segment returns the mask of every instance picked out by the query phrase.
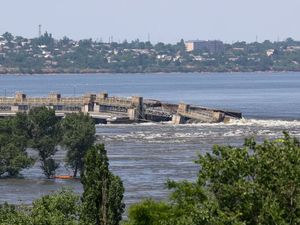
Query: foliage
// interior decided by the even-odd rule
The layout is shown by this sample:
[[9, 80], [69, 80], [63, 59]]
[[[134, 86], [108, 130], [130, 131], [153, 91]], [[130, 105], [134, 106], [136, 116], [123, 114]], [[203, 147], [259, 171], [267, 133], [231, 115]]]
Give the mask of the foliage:
[[14, 117], [0, 120], [0, 176], [9, 176], [7, 177], [17, 176], [21, 170], [30, 167], [34, 162], [33, 158], [29, 157], [26, 150], [29, 147], [35, 148], [38, 152], [41, 163], [41, 168], [44, 174], [49, 178], [53, 176], [58, 166], [53, 157], [57, 150], [57, 146], [60, 142], [66, 146], [68, 150], [67, 155], [67, 162], [74, 170], [74, 176], [76, 176], [78, 170], [82, 171], [83, 167], [83, 158], [88, 148], [91, 147], [95, 139], [95, 126], [93, 121], [89, 116], [82, 114], [71, 114], [67, 115], [65, 120], [60, 123], [59, 119], [55, 115], [55, 111], [44, 107], [37, 107], [31, 109], [28, 114], [24, 113], [19, 113]]
[[[253, 71], [300, 71], [300, 42], [289, 38], [283, 41], [272, 42], [267, 40], [261, 43], [255, 42], [251, 43], [241, 42], [237, 42], [230, 44], [226, 44], [217, 51], [211, 51], [208, 49], [190, 52], [186, 51], [184, 39], [174, 44], [168, 44], [160, 42], [155, 45], [148, 41], [144, 42], [137, 39], [133, 41], [129, 42], [125, 40], [121, 43], [113, 42], [105, 43], [102, 41], [94, 41], [90, 39], [75, 41], [65, 37], [60, 40], [56, 40], [47, 32], [39, 38], [28, 39], [19, 36], [15, 37], [9, 33], [3, 34], [0, 40], [4, 39], [0, 53], [0, 73], [65, 73], [74, 72], [78, 73], [95, 72], [120, 72], [125, 73], [132, 72], [229, 72], [242, 71], [246, 72]], [[271, 49], [272, 54], [267, 53]]]
[[239, 220], [244, 221], [248, 224], [296, 224], [300, 223], [300, 212], [299, 208], [300, 198], [300, 148], [299, 141], [285, 133], [284, 138], [271, 141], [266, 140], [262, 144], [258, 144], [252, 139], [246, 140], [244, 148], [238, 148], [221, 146], [216, 146], [213, 151], [214, 157], [210, 155], [202, 156], [198, 161], [202, 168], [200, 172], [198, 181], [200, 184], [208, 186], [209, 190], [214, 194], [221, 208], [225, 212], [232, 212], [236, 215], [240, 215]]
[[112, 174], [109, 170], [109, 165], [106, 151], [103, 144], [99, 144], [92, 147], [87, 153], [85, 159], [85, 164], [84, 169], [81, 180], [83, 185], [84, 191], [82, 200], [83, 204], [81, 219], [83, 224], [100, 225], [115, 225], [119, 224], [125, 206], [122, 201], [123, 199], [124, 188], [122, 182], [120, 178]]
[[8, 177], [14, 177], [18, 175], [21, 170], [27, 168], [31, 166], [33, 162], [33, 159], [27, 156], [27, 154], [24, 150], [19, 148], [14, 144], [6, 144], [5, 146], [1, 146], [0, 149], [0, 176], [6, 173]]
[[59, 119], [55, 116], [55, 112], [53, 109], [49, 109], [45, 107], [39, 107], [33, 108], [29, 111], [28, 117], [30, 125], [31, 146], [38, 151], [41, 163], [41, 167], [45, 175], [49, 178], [55, 174], [55, 171], [58, 167], [58, 165], [52, 157], [56, 153], [57, 149], [56, 147], [59, 142]]
[[160, 225], [166, 223], [170, 218], [172, 207], [167, 204], [168, 203], [160, 202], [156, 202], [150, 199], [147, 199], [138, 204], [132, 206], [129, 211], [130, 225]]
[[6, 204], [0, 206], [0, 224], [11, 225], [46, 225], [74, 225], [78, 224], [87, 225], [118, 225], [122, 218], [125, 206], [123, 200], [124, 188], [121, 179], [110, 172], [108, 166], [108, 160], [104, 146], [100, 144], [92, 147], [88, 152], [85, 158], [85, 168], [82, 174], [82, 180], [84, 191], [82, 198], [83, 202], [80, 201], [80, 197], [76, 195], [71, 191], [64, 189], [62, 191], [47, 195], [33, 202], [33, 205], [25, 210]]
[[37, 200], [33, 204], [33, 208], [31, 214], [31, 218], [34, 225], [45, 225], [43, 224], [52, 225], [73, 225], [78, 224], [78, 220], [80, 212], [80, 198], [72, 192], [68, 190], [62, 190], [62, 191], [55, 193], [51, 195], [47, 195]]
[[74, 170], [74, 176], [76, 176], [78, 170], [82, 172], [83, 166], [83, 158], [88, 148], [91, 147], [95, 139], [95, 126], [93, 121], [89, 116], [82, 114], [71, 114], [67, 115], [65, 120], [60, 123], [59, 119], [55, 115], [55, 111], [44, 107], [31, 108], [28, 115], [25, 113], [18, 113], [15, 117], [7, 119], [0, 119], [0, 176], [4, 174], [10, 176], [17, 176], [22, 169], [27, 168], [33, 164], [34, 160], [27, 155], [26, 148], [31, 147], [38, 151], [42, 169], [45, 175], [49, 178], [54, 175], [58, 165], [53, 158], [53, 157], [57, 150], [56, 146], [61, 142], [68, 149], [67, 156], [67, 164], [71, 166]]
[[76, 195], [71, 191], [64, 189], [60, 191], [53, 194], [44, 196], [34, 202], [32, 207], [26, 207], [18, 206], [18, 208], [13, 205], [9, 205], [6, 203], [0, 206], [0, 224], [3, 225], [74, 225], [79, 224], [79, 217], [81, 204], [79, 196]]
[[168, 182], [168, 187], [173, 189], [169, 203], [165, 206], [167, 215], [156, 214], [155, 223], [148, 219], [152, 212], [162, 204], [153, 202], [144, 202], [133, 206], [130, 210], [128, 224], [191, 224], [235, 224], [254, 225], [259, 224], [263, 225], [282, 224], [300, 224], [300, 148], [299, 140], [284, 132], [284, 138], [277, 139], [273, 141], [266, 140], [262, 143], [258, 144], [252, 139], [246, 139], [245, 143], [243, 147], [224, 146], [215, 146], [212, 153], [200, 156], [197, 162], [201, 168], [196, 182], [190, 182], [186, 181], [180, 182]]
[[6, 203], [2, 205], [0, 205], [0, 224], [3, 225], [33, 225], [31, 222], [30, 216], [23, 212], [19, 210], [17, 210], [15, 206], [9, 205]]
[[28, 134], [26, 115], [22, 114], [23, 113], [18, 113], [15, 117], [7, 119], [0, 120], [0, 176], [5, 174], [9, 177], [18, 176], [21, 170], [30, 167], [34, 162], [33, 158], [29, 157], [26, 151], [27, 142]]
[[14, 38], [14, 37], [11, 33], [7, 32], [6, 32], [1, 36], [4, 36], [2, 37], [6, 39], [4, 40], [8, 40], [6, 41], [11, 42]]
[[125, 203], [124, 205], [123, 200], [125, 190], [121, 178], [110, 173], [109, 179], [108, 194], [108, 204], [109, 202], [108, 209], [108, 223], [106, 224], [113, 225], [118, 225], [119, 223], [122, 219], [122, 215], [124, 211], [125, 207]]
[[86, 152], [93, 144], [95, 140], [95, 126], [94, 122], [91, 117], [82, 113], [78, 114], [74, 113], [72, 114], [67, 114], [67, 115], [62, 122], [62, 132], [63, 134], [62, 139], [62, 143], [67, 149], [67, 164], [74, 169], [74, 177], [76, 177], [78, 170], [82, 172], [84, 162], [83, 162]]

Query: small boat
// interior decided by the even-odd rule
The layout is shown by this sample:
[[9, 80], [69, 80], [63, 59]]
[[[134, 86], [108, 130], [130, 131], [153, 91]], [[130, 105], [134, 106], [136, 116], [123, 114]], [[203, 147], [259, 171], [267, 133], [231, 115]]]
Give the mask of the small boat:
[[56, 175], [58, 176], [53, 176], [54, 179], [72, 179], [75, 177], [68, 175]]

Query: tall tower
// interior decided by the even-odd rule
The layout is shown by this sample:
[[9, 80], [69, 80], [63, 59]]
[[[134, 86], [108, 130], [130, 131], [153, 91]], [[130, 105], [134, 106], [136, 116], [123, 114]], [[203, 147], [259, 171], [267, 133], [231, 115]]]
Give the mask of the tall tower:
[[40, 23], [38, 26], [39, 30], [38, 34], [39, 36], [37, 37], [41, 37], [42, 35], [42, 25]]

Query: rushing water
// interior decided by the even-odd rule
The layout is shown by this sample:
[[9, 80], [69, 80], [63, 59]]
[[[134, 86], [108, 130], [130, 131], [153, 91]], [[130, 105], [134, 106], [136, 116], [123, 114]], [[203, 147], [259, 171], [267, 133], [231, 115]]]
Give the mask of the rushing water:
[[[220, 108], [227, 108], [241, 111], [246, 119], [225, 124], [194, 124], [188, 125], [156, 124], [152, 123], [124, 125], [97, 125], [97, 134], [100, 141], [105, 143], [110, 160], [111, 169], [123, 179], [126, 190], [125, 199], [127, 205], [149, 196], [158, 199], [166, 198], [168, 192], [164, 189], [164, 185], [167, 179], [180, 180], [184, 179], [193, 180], [197, 176], [198, 166], [192, 162], [197, 159], [197, 154], [202, 154], [210, 151], [213, 144], [225, 144], [240, 145], [245, 137], [254, 136], [259, 140], [266, 138], [275, 138], [281, 136], [283, 130], [288, 130], [295, 136], [300, 137], [300, 73], [252, 73], [250, 74], [171, 74], [81, 75], [40, 75], [28, 76], [8, 75], [0, 76], [0, 95], [11, 95], [16, 91], [21, 91], [33, 96], [43, 96], [52, 91], [58, 91], [64, 95], [78, 95], [88, 92], [95, 92], [108, 91], [111, 95], [126, 96], [139, 95], [150, 98], [173, 102], [183, 101], [194, 104]], [[32, 168], [23, 172], [24, 179], [0, 179], [0, 202], [7, 201], [11, 203], [28, 203], [42, 195], [59, 189], [64, 186], [68, 186], [79, 192], [83, 191], [79, 181], [48, 180], [44, 179], [38, 163]], [[64, 167], [63, 162], [65, 151], [60, 150], [55, 157], [62, 165], [57, 173], [64, 174], [70, 172]]]

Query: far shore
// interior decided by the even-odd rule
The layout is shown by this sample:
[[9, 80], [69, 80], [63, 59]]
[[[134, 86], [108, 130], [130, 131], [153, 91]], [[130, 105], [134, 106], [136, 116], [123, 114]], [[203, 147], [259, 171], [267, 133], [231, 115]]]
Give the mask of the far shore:
[[166, 74], [243, 74], [260, 73], [264, 74], [269, 73], [274, 73], [278, 74], [285, 73], [299, 73], [300, 71], [286, 70], [288, 71], [282, 70], [273, 70], [263, 71], [259, 70], [255, 71], [130, 71], [126, 72], [112, 71], [87, 70], [86, 70], [82, 71], [67, 71], [63, 72], [59, 71], [41, 71], [29, 73], [16, 72], [10, 71], [12, 72], [6, 72], [0, 71], [0, 76], [7, 75], [17, 75], [21, 76], [32, 75], [82, 75], [84, 74], [89, 75], [93, 74], [94, 75], [108, 75], [121, 74], [125, 75], [130, 74], [142, 74], [140, 75], [149, 74], [163, 75]]

